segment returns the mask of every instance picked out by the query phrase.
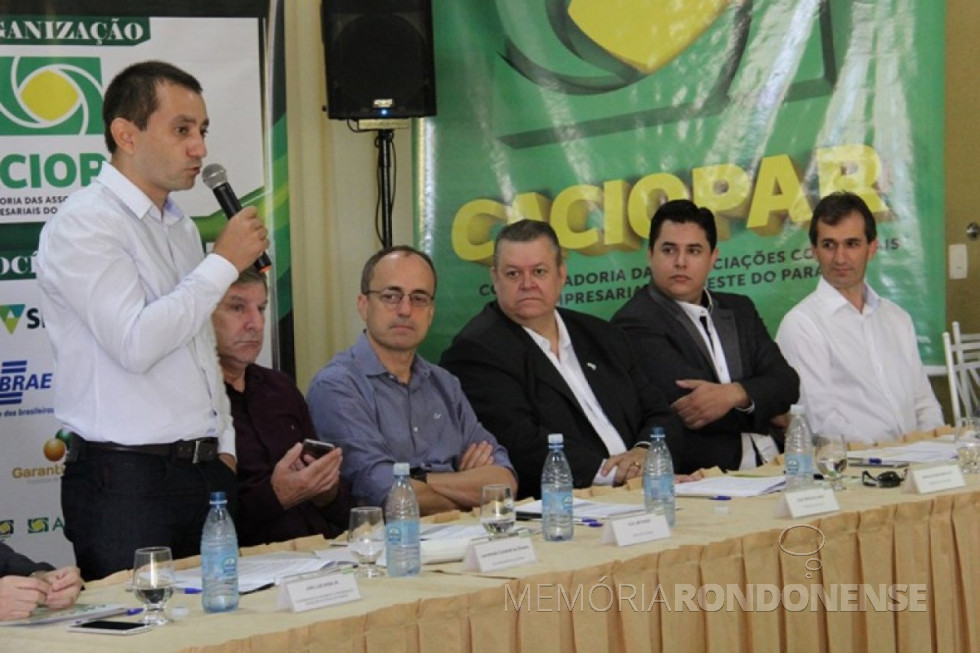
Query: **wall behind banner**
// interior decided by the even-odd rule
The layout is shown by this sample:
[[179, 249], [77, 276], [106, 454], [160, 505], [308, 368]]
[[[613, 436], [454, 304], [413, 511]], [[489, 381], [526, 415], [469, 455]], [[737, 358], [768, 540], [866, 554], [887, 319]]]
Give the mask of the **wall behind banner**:
[[[61, 564], [71, 561], [70, 547], [63, 537], [58, 480], [63, 469], [65, 436], [53, 414], [51, 387], [57, 381], [38, 300], [33, 264], [40, 229], [69, 193], [92, 182], [106, 157], [101, 118], [101, 99], [106, 85], [118, 71], [137, 60], [164, 59], [192, 72], [204, 86], [212, 127], [207, 141], [212, 159], [223, 162], [244, 203], [259, 203], [266, 218], [278, 225], [273, 202], [263, 200], [267, 183], [266, 157], [275, 158], [275, 138], [263, 125], [263, 59], [259, 16], [132, 16], [131, 6], [125, 18], [57, 13], [58, 4], [21, 2], [0, 12], [0, 228], [0, 339], [0, 446], [4, 450], [0, 470], [0, 537], [34, 557]], [[174, 197], [184, 210], [196, 220], [206, 241], [212, 240], [225, 222], [210, 191], [202, 185]], [[45, 27], [56, 12], [61, 27], [55, 36]]]

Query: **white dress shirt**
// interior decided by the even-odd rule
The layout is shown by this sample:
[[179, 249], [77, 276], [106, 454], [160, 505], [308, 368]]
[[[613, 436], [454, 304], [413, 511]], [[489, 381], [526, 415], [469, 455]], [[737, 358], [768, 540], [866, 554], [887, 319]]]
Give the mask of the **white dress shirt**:
[[[556, 368], [567, 384], [593, 427], [605, 445], [610, 456], [626, 452], [625, 442], [605, 414], [586, 379], [576, 355], [565, 325], [559, 313], [554, 312], [559, 334], [558, 356], [551, 352], [550, 341], [527, 327], [522, 327]], [[611, 469], [608, 474], [602, 475], [600, 466], [593, 481], [593, 485], [613, 485], [616, 468]]]
[[[719, 384], [731, 384], [731, 377], [723, 347], [712, 319], [710, 309], [699, 304], [677, 301], [677, 303], [694, 325], [711, 354], [712, 361]], [[765, 434], [741, 433], [742, 454], [739, 466], [740, 471], [757, 467], [756, 450], [758, 449], [763, 458], [767, 462], [778, 454], [778, 449], [772, 437]], [[754, 403], [745, 409], [736, 407], [740, 412], [750, 413], [754, 411]], [[710, 307], [711, 299], [710, 293], [705, 290]]]
[[798, 371], [801, 381], [801, 395], [810, 427], [816, 433], [842, 433], [847, 441], [871, 443], [893, 440], [911, 431], [932, 429], [944, 423], [940, 407], [933, 393], [919, 355], [916, 337], [910, 316], [895, 304], [879, 296], [865, 283], [865, 306], [860, 312], [837, 290], [821, 277], [816, 289], [786, 314], [775, 339], [786, 359]]
[[55, 415], [67, 428], [92, 441], [131, 445], [164, 443], [207, 436], [218, 436], [220, 452], [235, 453], [234, 431], [217, 357], [210, 317], [228, 287], [238, 278], [234, 265], [216, 254], [204, 255], [197, 227], [169, 198], [162, 213], [143, 192], [106, 161], [97, 179], [89, 186], [70, 195], [42, 231], [38, 255], [38, 277], [44, 323], [54, 351]]

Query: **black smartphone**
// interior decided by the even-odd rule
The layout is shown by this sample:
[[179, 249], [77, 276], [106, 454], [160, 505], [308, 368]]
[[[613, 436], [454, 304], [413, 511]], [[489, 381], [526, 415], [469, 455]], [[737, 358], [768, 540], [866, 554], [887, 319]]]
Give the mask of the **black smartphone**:
[[141, 622], [121, 621], [96, 619], [74, 624], [67, 629], [73, 632], [82, 632], [119, 635], [129, 635], [148, 631], [152, 627]]
[[336, 447], [333, 444], [313, 439], [304, 439], [302, 453], [313, 457], [318, 458], [332, 451]]

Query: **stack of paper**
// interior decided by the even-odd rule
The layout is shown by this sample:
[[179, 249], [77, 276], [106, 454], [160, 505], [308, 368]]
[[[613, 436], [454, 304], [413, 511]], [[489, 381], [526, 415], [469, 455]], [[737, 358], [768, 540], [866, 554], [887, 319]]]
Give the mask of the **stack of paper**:
[[675, 494], [679, 496], [702, 497], [753, 497], [778, 491], [782, 489], [785, 483], [785, 476], [761, 477], [746, 477], [726, 475], [708, 478], [702, 480], [675, 484]]
[[957, 458], [955, 446], [951, 441], [931, 440], [923, 440], [911, 444], [888, 447], [879, 447], [850, 452], [847, 457], [856, 463], [876, 464], [927, 463], [949, 461]]
[[[241, 557], [238, 564], [239, 588], [242, 594], [271, 586], [279, 579], [287, 576], [315, 571], [331, 564], [332, 562], [308, 553], [290, 552], [278, 552]], [[198, 589], [202, 588], [201, 567], [195, 567], [177, 572], [176, 587], [183, 589], [193, 588]]]
[[[643, 504], [606, 503], [573, 498], [573, 514], [576, 519], [593, 519], [600, 520], [627, 513], [635, 513], [644, 509]], [[518, 506], [517, 511], [518, 515], [532, 517], [540, 517], [542, 513], [542, 503], [539, 499], [530, 503]]]

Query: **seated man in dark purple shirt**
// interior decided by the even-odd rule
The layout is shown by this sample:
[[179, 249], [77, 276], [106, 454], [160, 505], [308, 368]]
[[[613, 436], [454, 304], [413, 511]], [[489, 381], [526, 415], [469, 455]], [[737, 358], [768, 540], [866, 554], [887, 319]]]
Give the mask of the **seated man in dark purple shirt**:
[[302, 452], [302, 440], [316, 437], [306, 403], [292, 380], [283, 373], [254, 364], [261, 350], [267, 297], [266, 278], [249, 267], [228, 290], [212, 316], [219, 358], [229, 399], [236, 434], [239, 516], [236, 524], [240, 544], [245, 546], [285, 540], [319, 533], [331, 539], [346, 529], [350, 506], [348, 485], [339, 478], [343, 452], [337, 448], [318, 459]]

